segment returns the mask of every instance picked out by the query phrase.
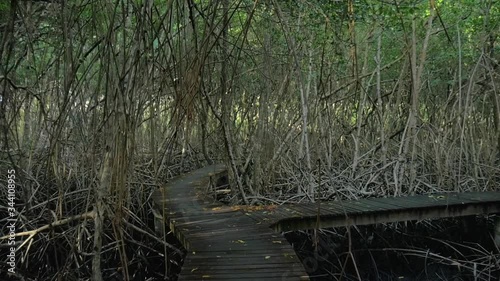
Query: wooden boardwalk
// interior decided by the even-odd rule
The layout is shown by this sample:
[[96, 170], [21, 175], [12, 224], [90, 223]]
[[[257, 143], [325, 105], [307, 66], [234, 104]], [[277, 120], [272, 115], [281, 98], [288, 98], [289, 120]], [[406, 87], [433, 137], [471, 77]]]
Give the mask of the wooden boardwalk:
[[444, 218], [451, 217], [500, 213], [500, 192], [490, 192], [445, 193], [441, 194], [418, 195], [407, 197], [371, 198], [348, 201], [338, 201], [315, 203], [309, 203], [282, 205], [268, 210], [250, 213], [252, 217], [259, 221], [265, 222], [278, 232], [306, 229], [334, 227], [341, 227], [353, 225], [364, 225], [402, 221]]
[[155, 205], [165, 210], [166, 220], [173, 232], [188, 251], [180, 274], [179, 280], [299, 280], [310, 280], [303, 266], [292, 248], [283, 236], [273, 231], [268, 225], [259, 223], [248, 216], [238, 208], [223, 207], [202, 195], [211, 177], [224, 172], [226, 167], [219, 165], [213, 165], [198, 170], [178, 178], [154, 194]]
[[375, 198], [347, 201], [312, 203], [263, 207], [223, 206], [204, 196], [209, 181], [225, 173], [226, 169], [224, 165], [213, 165], [189, 173], [172, 181], [155, 193], [154, 198], [156, 207], [164, 211], [166, 223], [188, 251], [179, 279], [180, 280], [309, 280], [306, 272], [292, 248], [279, 232], [303, 229], [373, 224], [378, 223], [494, 213], [500, 213], [500, 192], [452, 193], [390, 198]]

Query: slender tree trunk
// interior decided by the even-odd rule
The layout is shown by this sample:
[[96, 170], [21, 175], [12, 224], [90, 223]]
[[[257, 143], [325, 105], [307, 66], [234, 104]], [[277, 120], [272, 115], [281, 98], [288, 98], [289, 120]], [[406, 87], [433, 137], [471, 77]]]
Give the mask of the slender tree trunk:
[[[386, 167], [387, 163], [387, 147], [385, 141], [386, 136], [385, 135], [385, 107], [383, 103], [381, 91], [381, 68], [382, 64], [381, 57], [382, 45], [382, 41], [383, 27], [380, 25], [378, 25], [379, 30], [377, 38], [377, 45], [376, 62], [377, 66], [376, 73], [376, 82], [377, 104], [377, 108], [379, 119], [380, 146], [381, 148], [381, 159], [383, 167]], [[389, 181], [386, 173], [383, 173], [385, 181], [387, 185]]]
[[111, 184], [111, 152], [108, 148], [104, 155], [104, 159], [100, 176], [100, 181], [95, 191], [95, 203], [94, 210], [95, 214], [94, 225], [95, 226], [94, 233], [93, 258], [92, 259], [92, 281], [102, 281], [101, 259], [102, 243], [102, 239], [104, 232], [104, 227], [103, 225], [106, 211], [105, 204], [106, 204], [104, 200], [108, 197], [108, 189]]
[[224, 135], [224, 139], [226, 150], [228, 154], [231, 170], [234, 177], [240, 193], [245, 204], [249, 203], [247, 198], [237, 169], [237, 165], [235, 160], [234, 149], [232, 142], [231, 125], [231, 121], [232, 97], [230, 91], [227, 86], [228, 81], [227, 64], [228, 47], [227, 40], [227, 34], [229, 26], [229, 17], [228, 19], [229, 5], [228, 0], [222, 0], [223, 6], [223, 18], [222, 43], [221, 41], [222, 49], [221, 78], [221, 82], [222, 118], [222, 128]]
[[201, 100], [201, 96], [199, 102], [201, 108], [198, 114], [198, 118], [200, 125], [200, 141], [201, 145], [202, 153], [205, 159], [209, 165], [213, 164], [213, 160], [210, 157], [208, 153], [207, 142], [207, 138], [208, 128], [207, 130], [208, 122], [208, 114], [202, 99]]
[[[432, 25], [435, 14], [434, 6], [431, 4], [429, 17], [427, 21], [427, 31], [421, 48], [419, 60], [417, 63], [417, 48], [416, 25], [416, 21], [414, 17], [412, 24], [411, 64], [412, 78], [412, 89], [411, 104], [407, 120], [407, 124], [403, 136], [403, 141], [399, 153], [399, 158], [396, 167], [399, 167], [399, 178], [402, 178], [405, 173], [406, 168], [410, 167], [410, 180], [408, 184], [409, 193], [413, 193], [413, 184], [416, 176], [416, 172], [413, 161], [415, 151], [413, 148], [416, 143], [417, 138], [416, 129], [419, 107], [419, 98], [421, 86], [421, 80], [426, 58], [428, 44], [432, 30]], [[401, 186], [396, 185], [395, 192], [396, 197], [401, 193]], [[411, 157], [410, 163], [406, 163], [407, 157]]]
[[[312, 49], [310, 46], [309, 51], [309, 67], [305, 90], [301, 82], [300, 91], [301, 95], [302, 115], [303, 128], [302, 133], [302, 138], [304, 151], [305, 152], [304, 156], [306, 161], [307, 174], [308, 182], [308, 192], [310, 200], [313, 202], [315, 201], [314, 190], [314, 185], [312, 173], [311, 157], [309, 141], [309, 134], [308, 130], [309, 122], [308, 123], [309, 107], [310, 87], [311, 83], [313, 74], [312, 64], [313, 65]], [[302, 75], [299, 73], [300, 77]]]

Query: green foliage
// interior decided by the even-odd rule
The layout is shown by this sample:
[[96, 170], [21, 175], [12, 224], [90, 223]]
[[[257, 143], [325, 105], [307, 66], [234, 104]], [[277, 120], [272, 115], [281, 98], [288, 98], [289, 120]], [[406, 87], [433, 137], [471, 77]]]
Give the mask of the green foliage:
[[0, 0], [0, 23], [5, 24], [7, 21], [9, 17], [10, 11], [10, 1], [6, 0]]
[[10, 10], [10, 1], [6, 0], [0, 0], [0, 13], [4, 13], [7, 14]]

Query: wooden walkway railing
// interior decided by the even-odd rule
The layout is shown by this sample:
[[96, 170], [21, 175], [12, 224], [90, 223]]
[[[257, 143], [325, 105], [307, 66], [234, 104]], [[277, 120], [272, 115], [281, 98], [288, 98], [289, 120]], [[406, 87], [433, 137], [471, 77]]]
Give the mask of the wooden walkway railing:
[[500, 192], [452, 193], [389, 198], [375, 198], [347, 201], [328, 202], [273, 206], [260, 208], [236, 206], [232, 207], [224, 206], [204, 196], [206, 187], [210, 180], [226, 172], [225, 165], [211, 165], [175, 179], [156, 192], [154, 196], [155, 206], [164, 213], [165, 221], [176, 236], [188, 251], [179, 279], [180, 280], [309, 280], [306, 272], [292, 248], [279, 232], [303, 229], [373, 224], [378, 223], [494, 213], [500, 213]]

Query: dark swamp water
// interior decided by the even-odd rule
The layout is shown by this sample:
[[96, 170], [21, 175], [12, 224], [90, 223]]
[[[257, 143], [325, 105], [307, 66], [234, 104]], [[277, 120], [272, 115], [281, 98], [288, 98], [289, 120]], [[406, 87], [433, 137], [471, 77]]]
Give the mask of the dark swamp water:
[[496, 218], [494, 216], [484, 217], [471, 216], [458, 219], [429, 220], [418, 222], [397, 223], [352, 227], [348, 230], [344, 228], [288, 232], [284, 235], [292, 245], [302, 261], [312, 281], [335, 280], [494, 280], [500, 280], [500, 252], [494, 242], [494, 227]]

